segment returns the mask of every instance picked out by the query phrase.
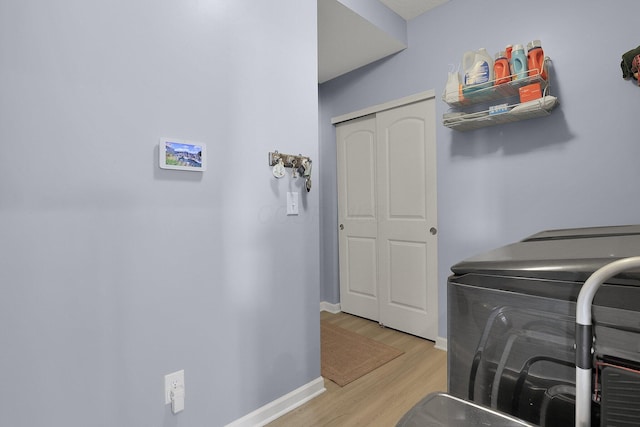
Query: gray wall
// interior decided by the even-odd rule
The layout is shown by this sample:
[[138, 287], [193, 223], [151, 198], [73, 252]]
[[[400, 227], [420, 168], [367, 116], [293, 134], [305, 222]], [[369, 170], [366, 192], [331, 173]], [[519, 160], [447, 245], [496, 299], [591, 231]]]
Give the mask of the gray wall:
[[[316, 161], [314, 172], [320, 170], [317, 148], [316, 2], [281, 0], [277, 5], [249, 0], [219, 1], [134, 0], [105, 2], [24, 0], [0, 2], [0, 259], [0, 361], [5, 383], [0, 389], [0, 425], [16, 427], [221, 426], [319, 377], [319, 237], [318, 192], [305, 193], [302, 180], [274, 179], [267, 164], [267, 151], [306, 154]], [[163, 136], [205, 142], [209, 150], [209, 171], [202, 173], [160, 170], [157, 165], [157, 142]], [[186, 411], [174, 417], [163, 401], [164, 375], [180, 369], [186, 374]], [[285, 216], [286, 191], [301, 193], [301, 214], [295, 218]]]
[[[408, 48], [404, 51], [326, 83], [320, 86], [320, 156], [323, 163], [322, 216], [322, 298], [333, 303], [339, 302], [336, 223], [337, 205], [335, 190], [335, 133], [329, 118], [432, 88], [438, 93], [437, 108], [440, 321], [439, 334], [446, 337], [446, 282], [451, 265], [469, 256], [522, 238], [542, 229], [637, 223], [640, 217], [638, 119], [639, 87], [621, 77], [620, 60], [623, 53], [640, 45], [635, 23], [640, 7], [636, 0], [627, 0], [607, 3], [541, 0], [533, 4], [529, 2], [475, 1], [453, 0], [408, 23]], [[450, 67], [459, 65], [464, 51], [485, 47], [492, 54], [510, 44], [525, 43], [540, 38], [546, 54], [551, 57], [552, 94], [559, 97], [560, 106], [548, 117], [465, 133], [453, 131], [441, 125], [442, 114], [449, 109], [440, 99]]]

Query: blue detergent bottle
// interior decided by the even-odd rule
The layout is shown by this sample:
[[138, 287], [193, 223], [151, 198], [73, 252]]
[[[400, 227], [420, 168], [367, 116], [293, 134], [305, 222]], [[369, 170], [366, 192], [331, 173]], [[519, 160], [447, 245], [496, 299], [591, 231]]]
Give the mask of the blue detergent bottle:
[[513, 75], [513, 80], [519, 80], [524, 79], [528, 76], [527, 71], [527, 57], [524, 51], [524, 47], [520, 44], [516, 44], [513, 48], [511, 58], [511, 67]]

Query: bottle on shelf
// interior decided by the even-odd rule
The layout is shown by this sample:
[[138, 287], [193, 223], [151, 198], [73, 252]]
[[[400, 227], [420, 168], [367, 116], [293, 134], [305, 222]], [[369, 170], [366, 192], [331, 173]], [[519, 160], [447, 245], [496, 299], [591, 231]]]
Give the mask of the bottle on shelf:
[[[492, 57], [485, 48], [481, 48], [477, 51], [476, 58], [476, 64], [482, 63], [482, 71], [480, 80], [482, 80], [490, 85], [494, 78], [494, 62]], [[479, 81], [479, 83], [484, 83], [481, 81]], [[486, 63], [486, 69], [484, 64]]]
[[541, 40], [533, 40], [527, 44], [527, 56], [528, 74], [529, 76], [540, 75], [545, 81], [547, 78], [547, 74], [544, 68], [544, 52], [541, 46]]
[[463, 65], [465, 72], [464, 76], [463, 95], [473, 92], [477, 90], [491, 86], [494, 79], [494, 65], [492, 57], [488, 53], [485, 48], [480, 48], [477, 52], [469, 51], [464, 54], [463, 59]]
[[505, 47], [505, 54], [508, 62], [509, 68], [509, 75], [513, 75], [513, 71], [511, 67], [511, 62], [513, 46], [510, 44]]
[[460, 85], [461, 87], [459, 72], [449, 72], [447, 82], [445, 88], [445, 101], [448, 103], [454, 103], [460, 101], [460, 92], [461, 94]]
[[463, 55], [462, 65], [463, 73], [463, 79], [462, 83], [466, 86], [469, 73], [472, 71], [475, 62], [475, 58], [476, 52], [474, 51], [466, 51]]
[[510, 69], [509, 62], [506, 55], [506, 51], [501, 51], [495, 55], [494, 68], [494, 73], [495, 81], [494, 85], [498, 85], [510, 82]]
[[527, 78], [527, 57], [524, 52], [524, 48], [521, 44], [517, 44], [513, 46], [511, 61], [511, 65], [513, 76], [513, 80], [519, 80]]

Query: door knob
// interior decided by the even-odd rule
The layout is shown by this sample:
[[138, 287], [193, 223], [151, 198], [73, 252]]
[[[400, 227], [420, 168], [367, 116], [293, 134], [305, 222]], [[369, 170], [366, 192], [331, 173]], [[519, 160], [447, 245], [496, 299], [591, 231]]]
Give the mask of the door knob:
[[432, 235], [436, 235], [437, 233], [437, 229], [435, 227], [431, 227], [430, 230], [429, 230]]
[[339, 227], [340, 230], [343, 230], [344, 229], [344, 225], [342, 224], [340, 224]]

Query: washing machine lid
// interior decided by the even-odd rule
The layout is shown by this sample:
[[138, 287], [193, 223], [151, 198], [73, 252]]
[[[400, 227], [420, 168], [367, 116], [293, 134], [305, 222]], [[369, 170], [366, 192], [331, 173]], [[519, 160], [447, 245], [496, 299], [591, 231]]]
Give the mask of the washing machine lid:
[[534, 425], [504, 413], [446, 393], [435, 392], [428, 395], [419, 402], [398, 421], [395, 427], [421, 427], [425, 426], [436, 427], [464, 427], [487, 426], [516, 427], [534, 427]]
[[[582, 281], [599, 268], [617, 259], [640, 255], [640, 225], [580, 228], [542, 231], [526, 238], [521, 241], [474, 256], [454, 265], [451, 269], [456, 276], [469, 273], [492, 274], [506, 276]], [[618, 279], [640, 280], [640, 270], [621, 274]]]

